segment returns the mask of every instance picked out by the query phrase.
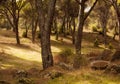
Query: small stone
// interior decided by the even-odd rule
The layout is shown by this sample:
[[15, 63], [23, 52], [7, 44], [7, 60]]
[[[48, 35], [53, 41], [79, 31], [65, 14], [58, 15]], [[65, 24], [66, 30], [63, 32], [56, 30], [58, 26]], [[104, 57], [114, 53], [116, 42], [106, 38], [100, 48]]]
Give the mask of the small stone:
[[59, 66], [66, 70], [73, 70], [73, 67], [72, 66], [62, 62], [58, 64]]

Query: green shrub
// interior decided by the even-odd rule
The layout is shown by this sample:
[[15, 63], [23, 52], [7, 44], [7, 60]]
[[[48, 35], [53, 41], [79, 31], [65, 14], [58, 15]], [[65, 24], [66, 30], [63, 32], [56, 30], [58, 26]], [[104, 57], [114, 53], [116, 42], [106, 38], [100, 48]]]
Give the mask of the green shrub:
[[98, 31], [97, 27], [93, 26], [92, 29], [93, 32], [98, 32]]
[[99, 47], [99, 44], [98, 39], [95, 39], [94, 43], [94, 47]]
[[61, 54], [59, 54], [62, 59], [62, 61], [66, 63], [70, 63], [72, 60], [72, 56], [74, 55], [71, 49], [70, 48], [66, 48], [64, 49], [59, 53]]
[[27, 33], [24, 31], [22, 35], [22, 37], [27, 38]]
[[73, 54], [72, 50], [70, 48], [67, 48], [63, 49], [60, 53], [60, 55], [65, 56], [69, 56]]
[[110, 42], [108, 46], [109, 49], [113, 49], [113, 46]]

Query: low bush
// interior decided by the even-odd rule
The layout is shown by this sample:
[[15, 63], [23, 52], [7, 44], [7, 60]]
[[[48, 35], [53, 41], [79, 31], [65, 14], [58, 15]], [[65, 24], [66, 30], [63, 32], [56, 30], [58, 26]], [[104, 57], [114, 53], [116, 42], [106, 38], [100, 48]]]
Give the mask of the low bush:
[[74, 55], [71, 49], [70, 48], [66, 48], [62, 50], [59, 55], [60, 55], [62, 61], [66, 63], [71, 63], [73, 55]]

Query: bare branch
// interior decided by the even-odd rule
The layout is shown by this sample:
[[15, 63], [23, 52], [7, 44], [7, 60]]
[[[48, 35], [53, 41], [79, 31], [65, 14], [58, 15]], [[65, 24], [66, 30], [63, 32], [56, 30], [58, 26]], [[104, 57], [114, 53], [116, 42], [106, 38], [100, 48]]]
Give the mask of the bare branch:
[[98, 0], [96, 0], [93, 4], [89, 11], [87, 13], [84, 18], [85, 21], [95, 6], [97, 4]]

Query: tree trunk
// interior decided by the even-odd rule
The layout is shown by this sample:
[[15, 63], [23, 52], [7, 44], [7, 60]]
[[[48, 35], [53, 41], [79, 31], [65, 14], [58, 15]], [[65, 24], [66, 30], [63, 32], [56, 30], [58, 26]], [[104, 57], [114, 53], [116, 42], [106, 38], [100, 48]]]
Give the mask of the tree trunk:
[[17, 44], [20, 44], [19, 34], [18, 27], [18, 25], [15, 29], [16, 37]]
[[72, 43], [75, 44], [75, 28], [76, 30], [75, 18], [73, 20], [73, 24], [72, 37]]
[[55, 16], [54, 20], [54, 24], [56, 37], [55, 39], [58, 40], [59, 38], [59, 33], [57, 25], [57, 18]]
[[32, 43], [36, 42], [35, 41], [36, 32], [38, 20], [35, 20], [33, 17], [32, 22]]
[[[120, 15], [118, 16], [119, 26], [118, 27], [119, 27], [119, 48], [120, 48]], [[119, 13], [120, 14], [120, 13]]]
[[79, 15], [78, 22], [79, 20], [78, 24], [78, 28], [75, 41], [76, 57], [75, 55], [75, 57], [73, 66], [76, 70], [77, 69], [81, 66], [80, 65], [81, 51], [82, 40], [82, 36], [84, 23], [84, 10], [85, 6], [84, 8], [85, 4], [84, 2], [83, 4], [81, 4], [79, 11]]
[[87, 0], [80, 0], [80, 5], [79, 12], [78, 17], [79, 15], [78, 20], [78, 28], [75, 41], [76, 57], [75, 55], [73, 66], [75, 69], [79, 69], [80, 67], [80, 62], [82, 61], [80, 61], [82, 58], [81, 52], [82, 38], [83, 29], [84, 23], [86, 19], [89, 15], [96, 4], [98, 0], [95, 0], [95, 1], [89, 11], [85, 14], [84, 10], [85, 10]]
[[56, 0], [50, 0], [49, 3], [48, 12], [46, 20], [46, 23], [45, 21], [45, 17], [43, 11], [43, 9], [42, 0], [37, 0], [38, 9], [37, 7], [38, 11], [39, 17], [39, 24], [41, 36], [41, 49], [42, 59], [43, 69], [47, 69], [49, 67], [53, 66], [53, 58], [51, 50], [50, 36], [51, 28], [53, 20], [54, 13]]

